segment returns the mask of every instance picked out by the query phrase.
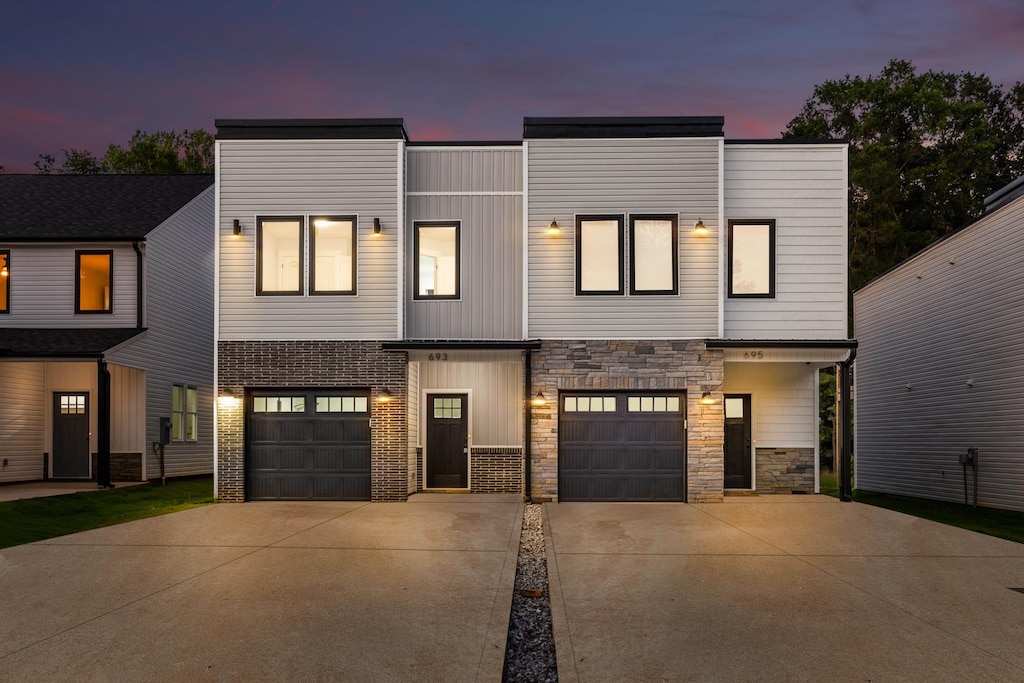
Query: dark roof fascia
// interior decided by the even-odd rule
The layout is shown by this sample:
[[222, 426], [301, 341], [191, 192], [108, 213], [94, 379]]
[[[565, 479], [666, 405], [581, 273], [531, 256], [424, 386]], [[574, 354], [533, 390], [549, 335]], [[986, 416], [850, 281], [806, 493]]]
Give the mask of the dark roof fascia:
[[749, 348], [753, 347], [764, 348], [782, 348], [805, 349], [823, 348], [830, 349], [836, 348], [843, 349], [855, 349], [858, 345], [858, 341], [854, 339], [838, 340], [791, 340], [723, 339], [708, 339], [704, 341], [707, 348]]
[[985, 215], [995, 211], [1016, 199], [1024, 195], [1024, 176], [1021, 176], [1001, 188], [984, 199], [984, 209]]
[[[39, 359], [58, 360], [102, 359], [107, 351], [136, 337], [149, 328], [81, 328], [2, 328], [0, 332], [0, 359]], [[58, 348], [41, 350], [42, 344], [41, 339], [51, 335], [81, 338], [61, 340], [65, 348]], [[9, 343], [9, 336], [22, 337], [13, 345], [27, 348], [11, 349]], [[76, 342], [87, 348], [77, 349], [71, 346]], [[88, 339], [92, 335], [97, 335], [105, 338], [101, 340]]]
[[369, 118], [365, 119], [215, 119], [217, 131], [216, 140], [239, 140], [358, 139], [397, 139], [408, 141], [408, 135], [402, 118]]
[[410, 141], [407, 146], [410, 147], [522, 147], [522, 140], [498, 140], [496, 141]]
[[541, 349], [541, 340], [481, 341], [426, 340], [384, 341], [381, 348], [386, 351], [401, 351], [427, 349], [473, 350], [534, 350]]
[[58, 237], [33, 237], [25, 236], [23, 237], [0, 237], [0, 243], [40, 243], [55, 244], [60, 243], [67, 244], [90, 243], [111, 243], [113, 242], [131, 244], [132, 243], [142, 243], [146, 242], [146, 236], [136, 237], [127, 237], [123, 236], [109, 237], [82, 237], [78, 238]]
[[779, 138], [775, 139], [725, 139], [725, 145], [849, 145], [849, 140], [838, 138], [834, 139], [814, 138]]
[[523, 125], [523, 139], [574, 139], [617, 138], [674, 138], [697, 137], [724, 137], [724, 116], [708, 116], [704, 117], [525, 117]]

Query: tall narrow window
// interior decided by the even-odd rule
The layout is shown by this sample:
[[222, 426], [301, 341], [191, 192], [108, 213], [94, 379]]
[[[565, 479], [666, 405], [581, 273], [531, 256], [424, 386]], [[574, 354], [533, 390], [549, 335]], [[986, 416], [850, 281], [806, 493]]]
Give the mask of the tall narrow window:
[[88, 250], [75, 251], [76, 267], [76, 300], [75, 313], [111, 313], [113, 292], [112, 267], [113, 252], [109, 250], [100, 251]]
[[311, 294], [356, 294], [356, 236], [354, 216], [320, 216], [311, 218], [310, 244], [311, 248]]
[[257, 294], [266, 295], [294, 295], [303, 293], [303, 217], [257, 217]]
[[729, 297], [753, 297], [770, 298], [775, 296], [775, 220], [739, 221], [729, 221], [728, 247], [729, 253]]
[[678, 216], [669, 214], [667, 215], [630, 215], [630, 294], [678, 294]]
[[197, 441], [198, 393], [197, 388], [185, 385], [173, 384], [172, 389], [171, 412], [171, 441]]
[[578, 216], [576, 224], [576, 291], [577, 295], [624, 294], [623, 239], [624, 223], [622, 215], [606, 215], [604, 216]]
[[0, 252], [0, 314], [10, 313], [10, 250], [4, 250]]
[[414, 299], [458, 299], [460, 295], [460, 224], [456, 222], [419, 222], [415, 224], [414, 239]]

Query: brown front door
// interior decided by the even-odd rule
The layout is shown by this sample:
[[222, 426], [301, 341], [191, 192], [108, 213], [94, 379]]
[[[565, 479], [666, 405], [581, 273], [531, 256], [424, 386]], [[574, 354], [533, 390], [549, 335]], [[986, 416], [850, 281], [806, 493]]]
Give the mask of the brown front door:
[[468, 488], [468, 394], [430, 394], [427, 401], [426, 448], [426, 488]]
[[82, 478], [86, 479], [90, 477], [90, 457], [88, 393], [63, 393], [54, 393], [53, 414], [53, 455], [52, 470], [54, 478]]
[[751, 470], [751, 401], [749, 393], [742, 395], [725, 395], [724, 484], [725, 489], [752, 489]]

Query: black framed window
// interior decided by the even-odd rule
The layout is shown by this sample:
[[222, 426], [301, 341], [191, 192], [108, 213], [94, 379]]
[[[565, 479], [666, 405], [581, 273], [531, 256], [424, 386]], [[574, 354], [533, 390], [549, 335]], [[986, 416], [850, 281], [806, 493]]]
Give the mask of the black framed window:
[[186, 441], [193, 442], [197, 441], [198, 389], [193, 386], [172, 384], [171, 427], [171, 441]]
[[678, 216], [674, 214], [640, 214], [630, 216], [630, 295], [669, 295], [678, 294]]
[[355, 216], [315, 216], [310, 218], [310, 294], [356, 294], [356, 253], [357, 249]]
[[622, 215], [593, 215], [589, 216], [577, 216], [575, 231], [576, 265], [576, 295], [607, 295], [624, 294], [624, 219]]
[[451, 300], [460, 299], [460, 224], [457, 220], [447, 222], [415, 222], [414, 227], [414, 299], [442, 299]]
[[304, 263], [304, 219], [300, 216], [283, 216], [281, 217], [256, 217], [257, 275], [257, 295], [303, 295]]
[[728, 227], [728, 296], [734, 298], [773, 298], [775, 294], [775, 243], [776, 227], [775, 220], [730, 220]]
[[113, 293], [113, 250], [75, 250], [75, 313], [89, 314], [96, 313], [112, 313]]
[[0, 314], [5, 314], [10, 313], [10, 250], [0, 250]]

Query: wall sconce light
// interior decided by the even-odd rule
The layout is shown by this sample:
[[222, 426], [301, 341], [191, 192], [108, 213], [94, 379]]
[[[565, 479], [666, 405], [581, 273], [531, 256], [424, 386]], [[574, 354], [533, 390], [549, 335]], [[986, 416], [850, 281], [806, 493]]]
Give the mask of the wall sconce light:
[[9, 276], [9, 270], [6, 256], [2, 256], [2, 266], [0, 266], [0, 276], [5, 278]]
[[382, 228], [381, 223], [379, 218], [373, 218], [373, 225], [372, 234], [375, 236], [381, 236], [382, 232]]
[[218, 397], [218, 405], [222, 407], [235, 407], [239, 402], [238, 397], [229, 389], [224, 389]]
[[241, 223], [239, 219], [234, 219], [232, 224], [233, 228], [233, 235], [237, 237], [242, 235], [242, 227]]
[[912, 391], [912, 384], [909, 383], [905, 385], [906, 389], [908, 392]]
[[712, 396], [710, 392], [704, 391], [700, 399], [699, 403], [703, 405], [714, 405], [717, 403], [716, 399]]
[[560, 233], [561, 229], [556, 220], [554, 218], [549, 225], [546, 232], [550, 235], [556, 235]]
[[377, 397], [377, 401], [381, 403], [387, 403], [391, 401], [393, 397], [391, 393], [385, 388], [380, 391]]
[[542, 407], [547, 404], [547, 400], [542, 391], [538, 391], [536, 395], [532, 400], [532, 405], [536, 407]]
[[710, 233], [710, 231], [705, 225], [700, 217], [694, 226], [694, 233], [697, 235], [706, 235]]
[[966, 386], [969, 387], [973, 387], [974, 385], [974, 380], [972, 379], [967, 379], [966, 382]]

